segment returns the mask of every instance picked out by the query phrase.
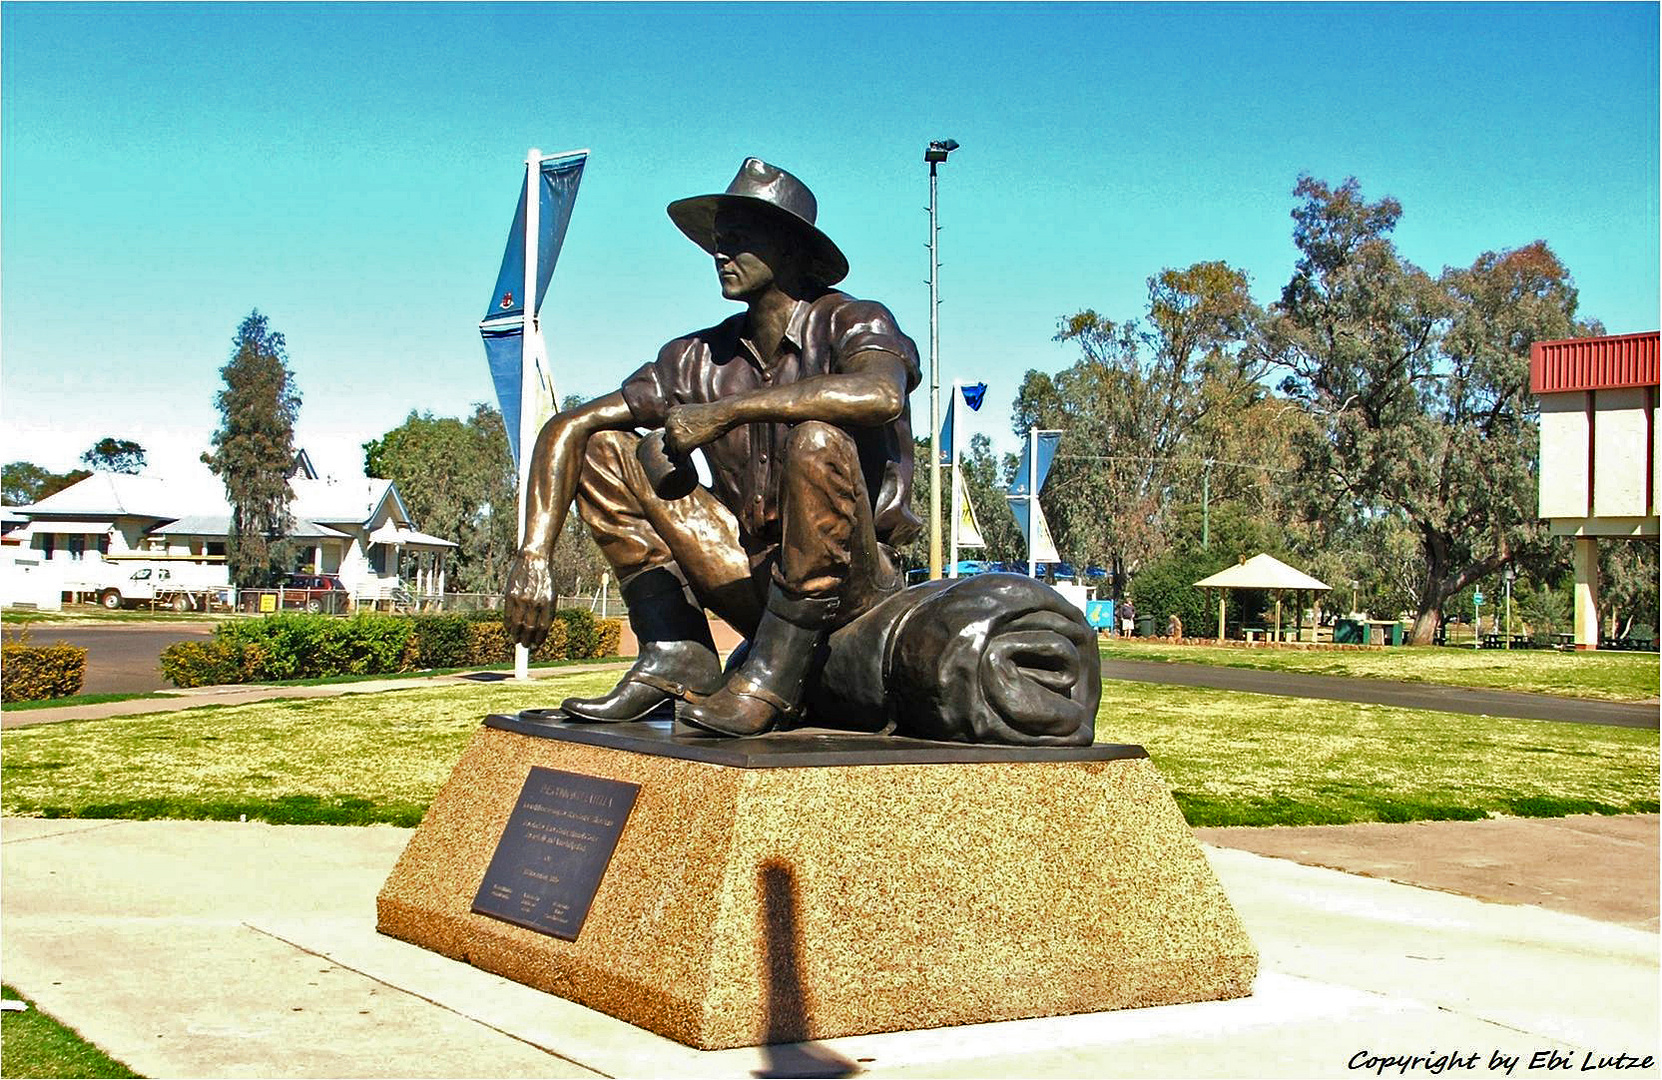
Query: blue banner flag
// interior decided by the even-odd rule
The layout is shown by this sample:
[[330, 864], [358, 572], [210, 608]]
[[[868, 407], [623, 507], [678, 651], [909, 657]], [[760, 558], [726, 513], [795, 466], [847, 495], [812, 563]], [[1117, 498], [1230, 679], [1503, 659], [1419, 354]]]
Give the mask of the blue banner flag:
[[[522, 363], [527, 351], [523, 340], [525, 305], [524, 293], [527, 209], [527, 185], [523, 182], [497, 280], [480, 327], [489, 367], [516, 467], [520, 456], [519, 438], [522, 409]], [[536, 292], [531, 309], [533, 316], [540, 309], [564, 240], [586, 160], [586, 152], [542, 159], [539, 163]], [[549, 394], [553, 387], [543, 373]]]
[[[1061, 431], [1039, 431], [1034, 463], [1035, 482], [1038, 489], [1042, 490], [1056, 454]], [[1008, 488], [1008, 495], [1025, 499], [1028, 495], [1028, 465], [1032, 432], [1024, 440], [1015, 475]]]
[[942, 465], [953, 465], [953, 442], [956, 408], [960, 395], [971, 411], [978, 411], [987, 389], [985, 382], [971, 385], [956, 384], [948, 404], [946, 415], [941, 431], [939, 457]]
[[953, 441], [957, 396], [955, 392], [949, 400], [945, 418], [941, 429], [938, 447], [938, 456], [941, 466], [953, 466]]

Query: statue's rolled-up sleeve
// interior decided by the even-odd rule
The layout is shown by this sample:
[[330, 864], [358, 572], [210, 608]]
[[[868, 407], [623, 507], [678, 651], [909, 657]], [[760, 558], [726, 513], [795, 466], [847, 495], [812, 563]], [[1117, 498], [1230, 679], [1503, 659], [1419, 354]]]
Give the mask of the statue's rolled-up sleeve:
[[630, 410], [636, 426], [649, 429], [663, 428], [670, 407], [679, 402], [674, 390], [681, 376], [685, 351], [684, 343], [677, 341], [664, 346], [655, 360], [644, 365], [624, 381], [621, 388], [622, 395]]
[[915, 342], [900, 330], [893, 315], [883, 304], [872, 301], [855, 300], [839, 307], [832, 320], [832, 371], [851, 370], [845, 365], [863, 353], [879, 352], [898, 357], [905, 365], [908, 393], [921, 383], [921, 368]]

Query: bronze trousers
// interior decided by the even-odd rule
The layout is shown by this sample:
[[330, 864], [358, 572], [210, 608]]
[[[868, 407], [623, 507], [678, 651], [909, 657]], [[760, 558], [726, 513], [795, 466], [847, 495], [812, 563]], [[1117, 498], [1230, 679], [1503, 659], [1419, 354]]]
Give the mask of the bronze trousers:
[[785, 445], [779, 510], [780, 532], [777, 542], [741, 536], [736, 516], [708, 489], [699, 485], [684, 499], [665, 500], [655, 493], [635, 453], [641, 437], [625, 432], [600, 432], [589, 439], [576, 499], [579, 513], [620, 582], [654, 567], [675, 563], [697, 600], [749, 638], [760, 621], [770, 581], [777, 582], [790, 598], [837, 599], [833, 626], [851, 620], [903, 585], [893, 553], [875, 534], [871, 501], [853, 440], [834, 425], [810, 420], [793, 427]]

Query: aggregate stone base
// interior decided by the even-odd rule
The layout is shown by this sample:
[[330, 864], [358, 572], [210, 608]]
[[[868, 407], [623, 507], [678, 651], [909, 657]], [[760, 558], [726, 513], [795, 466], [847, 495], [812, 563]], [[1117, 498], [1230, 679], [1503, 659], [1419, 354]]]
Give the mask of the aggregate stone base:
[[[1146, 756], [1095, 760], [1033, 760], [744, 768], [486, 727], [477, 733], [378, 896], [378, 928], [385, 933], [604, 1012], [692, 1046], [708, 1049], [1239, 997], [1251, 993], [1257, 954], [1163, 782]], [[577, 940], [567, 941], [469, 911], [473, 899], [532, 765], [638, 784], [639, 794]]]

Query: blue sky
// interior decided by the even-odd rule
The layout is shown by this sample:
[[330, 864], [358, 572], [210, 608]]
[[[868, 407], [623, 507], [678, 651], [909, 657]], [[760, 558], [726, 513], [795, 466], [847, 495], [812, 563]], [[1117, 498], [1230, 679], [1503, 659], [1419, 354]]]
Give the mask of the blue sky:
[[[665, 217], [670, 199], [723, 189], [747, 154], [795, 171], [819, 196], [821, 224], [851, 259], [848, 291], [885, 301], [927, 351], [926, 143], [951, 136], [963, 146], [942, 169], [941, 376], [991, 384], [977, 427], [1012, 449], [1007, 408], [1024, 371], [1065, 367], [1073, 353], [1050, 340], [1059, 317], [1088, 306], [1116, 319], [1138, 315], [1151, 274], [1211, 258], [1248, 270], [1259, 302], [1273, 301], [1292, 270], [1291, 191], [1301, 171], [1402, 201], [1399, 248], [1431, 272], [1542, 237], [1567, 264], [1581, 289], [1582, 309], [1619, 333], [1658, 327], [1658, 5], [602, 5], [90, 5], [6, 3], [0, 14], [0, 457], [65, 469], [105, 434], [140, 441], [156, 466], [181, 473], [207, 444], [231, 333], [256, 306], [285, 334], [303, 399], [297, 438], [326, 474], [358, 475], [362, 443], [399, 424], [412, 408], [456, 416], [493, 395], [476, 328], [492, 286], [528, 147], [593, 150], [543, 317], [561, 394], [604, 394], [671, 337], [727, 316], [709, 261]], [[918, 431], [927, 431], [927, 390], [912, 400]]]

